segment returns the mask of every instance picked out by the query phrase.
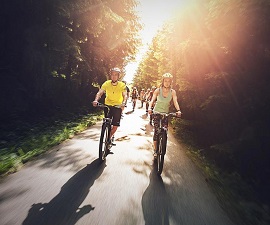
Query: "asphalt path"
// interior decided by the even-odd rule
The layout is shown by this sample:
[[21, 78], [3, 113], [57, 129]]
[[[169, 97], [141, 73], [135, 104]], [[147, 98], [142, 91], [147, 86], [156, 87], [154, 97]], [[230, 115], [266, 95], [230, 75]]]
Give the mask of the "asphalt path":
[[98, 148], [101, 124], [100, 122], [87, 130], [55, 147], [35, 160], [28, 163], [19, 171], [1, 180], [0, 187], [0, 225], [117, 225], [224, 225], [230, 225], [234, 224], [228, 217], [221, 207], [205, 181], [201, 173], [185, 154], [186, 149], [169, 133], [167, 153], [165, 157], [164, 169], [162, 175], [158, 176], [153, 168], [152, 141], [153, 130], [149, 123], [149, 119], [145, 114], [145, 109], [139, 109], [140, 103], [132, 113], [129, 103], [115, 137], [116, 146], [111, 147], [113, 154], [109, 154], [105, 162], [101, 165], [98, 160]]

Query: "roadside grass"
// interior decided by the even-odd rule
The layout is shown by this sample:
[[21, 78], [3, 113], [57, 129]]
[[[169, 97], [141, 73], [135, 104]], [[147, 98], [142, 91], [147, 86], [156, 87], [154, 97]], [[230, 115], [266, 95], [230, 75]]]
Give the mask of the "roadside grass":
[[2, 176], [17, 171], [24, 163], [45, 152], [52, 147], [72, 137], [76, 134], [81, 132], [94, 124], [101, 119], [102, 115], [99, 111], [95, 112], [91, 112], [86, 110], [81, 110], [83, 111], [70, 113], [63, 113], [47, 118], [45, 117], [27, 121], [18, 119], [13, 120], [0, 125], [0, 175]]
[[269, 206], [262, 203], [258, 200], [257, 195], [248, 183], [245, 182], [237, 172], [225, 172], [220, 168], [219, 168], [204, 155], [203, 152], [197, 144], [196, 139], [193, 135], [193, 124], [189, 121], [182, 120], [178, 122], [172, 121], [175, 135], [179, 138], [186, 147], [188, 156], [200, 170], [203, 174], [207, 183], [215, 194], [220, 203], [222, 208], [227, 212], [232, 221], [239, 225], [270, 225], [270, 211]]

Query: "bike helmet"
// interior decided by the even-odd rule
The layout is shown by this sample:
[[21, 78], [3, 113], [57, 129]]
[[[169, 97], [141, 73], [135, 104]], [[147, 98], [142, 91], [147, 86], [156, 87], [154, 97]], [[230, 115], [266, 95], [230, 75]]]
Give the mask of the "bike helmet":
[[118, 80], [120, 80], [122, 78], [121, 75], [121, 70], [117, 67], [113, 67], [115, 68], [110, 69], [110, 77], [112, 74], [112, 72], [116, 72], [118, 76]]
[[116, 68], [112, 68], [110, 71], [112, 72], [113, 71], [120, 73], [121, 73], [121, 71], [118, 67], [114, 67]]
[[173, 78], [172, 74], [168, 73], [166, 73], [162, 75], [162, 79], [167, 78], [173, 79]]
[[164, 73], [162, 76], [162, 82], [161, 86], [165, 85], [164, 84], [164, 80], [165, 78], [169, 78], [171, 80], [171, 84], [172, 86], [173, 78], [172, 74], [168, 73]]

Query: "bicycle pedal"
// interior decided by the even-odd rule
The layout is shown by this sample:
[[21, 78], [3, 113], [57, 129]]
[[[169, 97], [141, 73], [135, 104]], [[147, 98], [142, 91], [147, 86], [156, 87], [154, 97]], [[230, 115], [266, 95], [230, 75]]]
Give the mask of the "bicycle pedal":
[[115, 154], [110, 150], [108, 148], [107, 155], [111, 154]]

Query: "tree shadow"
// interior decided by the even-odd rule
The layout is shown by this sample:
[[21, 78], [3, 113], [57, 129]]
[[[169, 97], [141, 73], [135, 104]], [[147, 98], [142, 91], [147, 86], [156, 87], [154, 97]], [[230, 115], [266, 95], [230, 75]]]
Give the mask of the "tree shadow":
[[135, 110], [130, 110], [132, 111], [128, 111], [124, 113], [127, 114], [127, 115], [133, 113], [134, 111]]
[[101, 175], [103, 171], [106, 166], [105, 163], [101, 164], [98, 158], [81, 170], [68, 180], [61, 189], [58, 195], [53, 198], [49, 203], [41, 203], [33, 204], [28, 213], [27, 217], [24, 221], [22, 225], [74, 225], [82, 217], [94, 209], [93, 205], [84, 205], [83, 207], [79, 208], [82, 203], [88, 194], [91, 186], [93, 185], [95, 180]]
[[142, 114], [140, 117], [145, 120], [145, 119], [149, 118], [148, 115], [149, 114], [144, 113], [146, 114]]
[[156, 162], [153, 162], [152, 170], [149, 177], [150, 178], [150, 182], [142, 197], [142, 202], [141, 200], [145, 224], [146, 225], [169, 225], [168, 204], [168, 197], [162, 177], [157, 174], [156, 169]]

